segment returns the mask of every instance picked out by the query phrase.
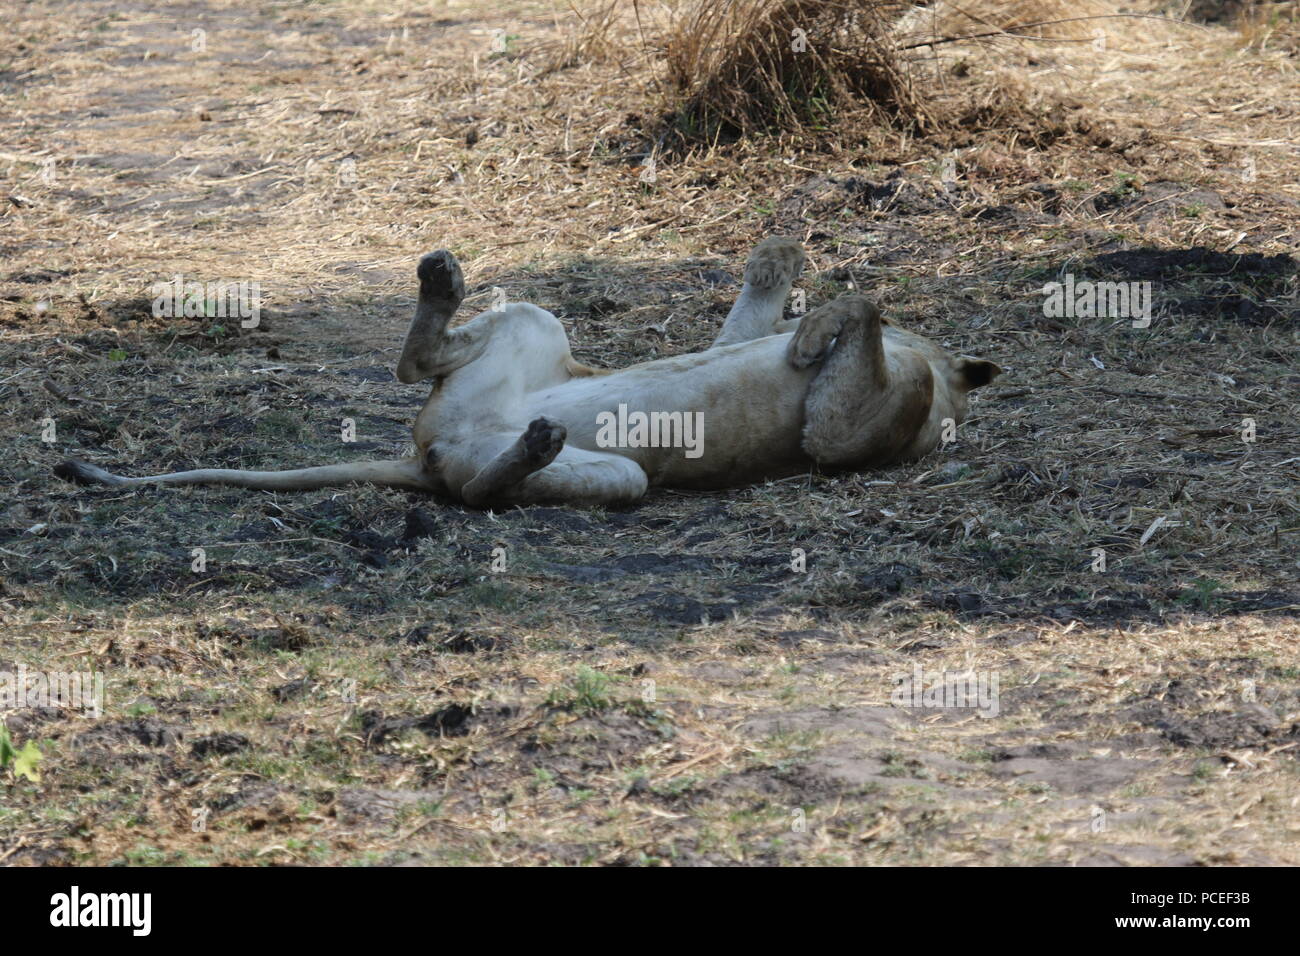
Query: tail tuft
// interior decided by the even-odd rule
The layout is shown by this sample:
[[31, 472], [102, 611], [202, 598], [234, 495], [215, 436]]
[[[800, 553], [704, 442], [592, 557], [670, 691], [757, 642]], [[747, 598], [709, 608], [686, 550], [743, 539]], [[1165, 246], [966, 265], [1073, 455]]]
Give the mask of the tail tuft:
[[82, 485], [105, 484], [112, 485], [125, 484], [123, 479], [97, 467], [76, 459], [69, 459], [54, 467], [54, 474], [59, 478]]

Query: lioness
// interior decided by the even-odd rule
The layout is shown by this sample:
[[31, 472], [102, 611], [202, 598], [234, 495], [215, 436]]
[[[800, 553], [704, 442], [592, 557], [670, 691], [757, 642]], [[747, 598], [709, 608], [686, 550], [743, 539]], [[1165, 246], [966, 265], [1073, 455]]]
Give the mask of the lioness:
[[215, 468], [128, 479], [73, 459], [56, 467], [56, 475], [81, 482], [111, 484], [224, 484], [272, 490], [310, 489], [358, 481], [428, 491], [480, 508], [550, 502], [590, 505], [633, 502], [654, 485], [684, 488], [719, 488], [795, 474], [817, 466], [840, 469], [875, 467], [921, 457], [937, 445], [946, 419], [959, 424], [967, 412], [967, 393], [1001, 372], [991, 361], [949, 355], [943, 348], [883, 320], [874, 303], [859, 295], [844, 295], [792, 321], [782, 319], [784, 303], [805, 262], [802, 247], [792, 239], [770, 238], [758, 244], [747, 262], [742, 290], [712, 347], [702, 352], [660, 359], [611, 372], [574, 361], [564, 327], [553, 314], [521, 302], [481, 313], [456, 329], [447, 329], [465, 294], [461, 269], [450, 251], [429, 253], [418, 263], [419, 301], [396, 370], [404, 384], [432, 379], [433, 387], [413, 426], [417, 453], [409, 458], [266, 472]]

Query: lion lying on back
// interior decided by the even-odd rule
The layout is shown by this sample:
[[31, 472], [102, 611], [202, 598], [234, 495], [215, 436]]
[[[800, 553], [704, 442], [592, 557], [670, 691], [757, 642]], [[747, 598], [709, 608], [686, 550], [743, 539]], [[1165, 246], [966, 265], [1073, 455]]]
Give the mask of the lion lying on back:
[[432, 390], [414, 424], [415, 454], [408, 458], [268, 472], [215, 468], [128, 479], [73, 459], [56, 467], [56, 475], [89, 484], [225, 484], [258, 489], [295, 490], [363, 482], [434, 492], [481, 507], [563, 502], [587, 505], [625, 503], [641, 498], [649, 487], [722, 488], [804, 472], [812, 468], [863, 469], [919, 458], [938, 445], [946, 420], [955, 425], [965, 419], [968, 391], [987, 383], [1001, 371], [991, 362], [952, 355], [926, 339], [889, 324], [866, 297], [846, 294], [796, 319], [782, 320], [785, 301], [805, 261], [802, 247], [791, 239], [769, 238], [749, 256], [742, 290], [714, 344], [705, 351], [646, 362], [621, 370], [599, 370], [574, 361], [563, 326], [553, 314], [523, 302], [483, 312], [454, 330], [447, 327], [465, 295], [461, 269], [451, 252], [438, 251], [420, 259], [418, 307], [396, 369], [405, 384], [432, 380]]

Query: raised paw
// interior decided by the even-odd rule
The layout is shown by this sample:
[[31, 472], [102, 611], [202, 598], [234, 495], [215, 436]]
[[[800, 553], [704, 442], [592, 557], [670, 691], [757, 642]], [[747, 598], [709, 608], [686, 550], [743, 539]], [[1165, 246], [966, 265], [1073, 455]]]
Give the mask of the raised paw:
[[746, 265], [744, 277], [746, 282], [757, 288], [776, 288], [793, 282], [801, 273], [805, 260], [803, 246], [797, 240], [781, 237], [771, 237], [759, 243], [750, 254]]
[[454, 255], [449, 250], [439, 250], [422, 256], [417, 269], [417, 273], [420, 283], [420, 297], [439, 302], [452, 302], [458, 305], [464, 299], [465, 289], [462, 271]]
[[526, 456], [530, 464], [536, 464], [540, 467], [550, 463], [559, 453], [563, 447], [567, 436], [567, 430], [563, 424], [555, 420], [544, 417], [539, 417], [531, 422], [521, 439]]
[[866, 297], [855, 294], [846, 294], [811, 311], [803, 318], [788, 347], [787, 358], [792, 366], [800, 369], [808, 367], [824, 359], [829, 352], [834, 341], [841, 333], [848, 322], [879, 322], [880, 318], [877, 307]]
[[791, 366], [797, 369], [803, 369], [819, 362], [826, 357], [833, 337], [828, 337], [824, 335], [814, 335], [803, 333], [806, 326], [802, 325], [790, 341], [787, 352], [787, 358]]

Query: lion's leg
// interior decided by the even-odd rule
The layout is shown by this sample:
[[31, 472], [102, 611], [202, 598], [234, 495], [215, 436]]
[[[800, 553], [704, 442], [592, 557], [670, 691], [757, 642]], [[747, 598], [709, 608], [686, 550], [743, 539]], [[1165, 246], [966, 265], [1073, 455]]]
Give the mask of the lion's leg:
[[928, 362], [908, 350], [891, 363], [883, 344], [880, 312], [870, 300], [858, 295], [846, 295], [807, 314], [791, 340], [788, 355], [792, 366], [803, 368], [822, 362], [805, 400], [804, 451], [820, 464], [830, 466], [859, 466], [895, 462], [926, 422], [933, 398], [933, 380]]
[[635, 461], [615, 454], [591, 451], [567, 445], [551, 464], [531, 474], [516, 486], [503, 489], [497, 499], [504, 504], [521, 505], [544, 503], [562, 503], [587, 506], [628, 504], [641, 498], [648, 488], [647, 475]]
[[461, 269], [453, 254], [445, 249], [422, 256], [418, 266], [419, 294], [416, 313], [408, 332], [396, 370], [398, 379], [407, 384], [446, 375], [473, 360], [481, 345], [479, 331], [464, 326], [449, 333], [446, 328], [465, 297], [465, 287]]
[[805, 260], [802, 245], [793, 239], [771, 237], [760, 242], [751, 253], [746, 265], [743, 288], [712, 347], [731, 345], [773, 335], [783, 315], [784, 306], [794, 280], [801, 272]]
[[507, 447], [487, 461], [461, 489], [461, 495], [465, 502], [476, 507], [483, 507], [500, 500], [507, 491], [512, 489], [530, 475], [552, 463], [563, 447], [567, 432], [561, 423], [540, 416], [530, 423], [526, 431]]
[[[831, 367], [832, 344], [836, 344], [834, 367], [861, 380], [864, 387], [873, 390], [883, 387], [885, 374], [883, 342], [880, 331], [881, 318], [877, 307], [865, 297], [850, 294], [841, 296], [813, 310], [802, 318], [788, 347], [788, 359], [795, 368], [804, 368], [824, 360], [823, 371]], [[847, 334], [838, 342], [843, 332], [855, 332], [859, 334]], [[867, 381], [873, 376], [879, 381]]]
[[[626, 503], [640, 498], [647, 488], [647, 477], [636, 463], [620, 456], [564, 446], [565, 428], [558, 422], [543, 417], [534, 420], [523, 434], [490, 457], [461, 488], [461, 497], [469, 505], [480, 508], [552, 502], [588, 505]], [[474, 467], [474, 460], [500, 441], [480, 441], [469, 448], [464, 445], [450, 450], [450, 460], [440, 463], [445, 477], [455, 484], [455, 472]]]
[[[788, 319], [784, 319], [775, 323], [774, 334], [779, 334], [794, 333], [798, 331], [802, 323], [804, 315], [798, 315]], [[887, 326], [891, 324], [888, 319], [882, 316], [880, 322], [882, 326]]]

